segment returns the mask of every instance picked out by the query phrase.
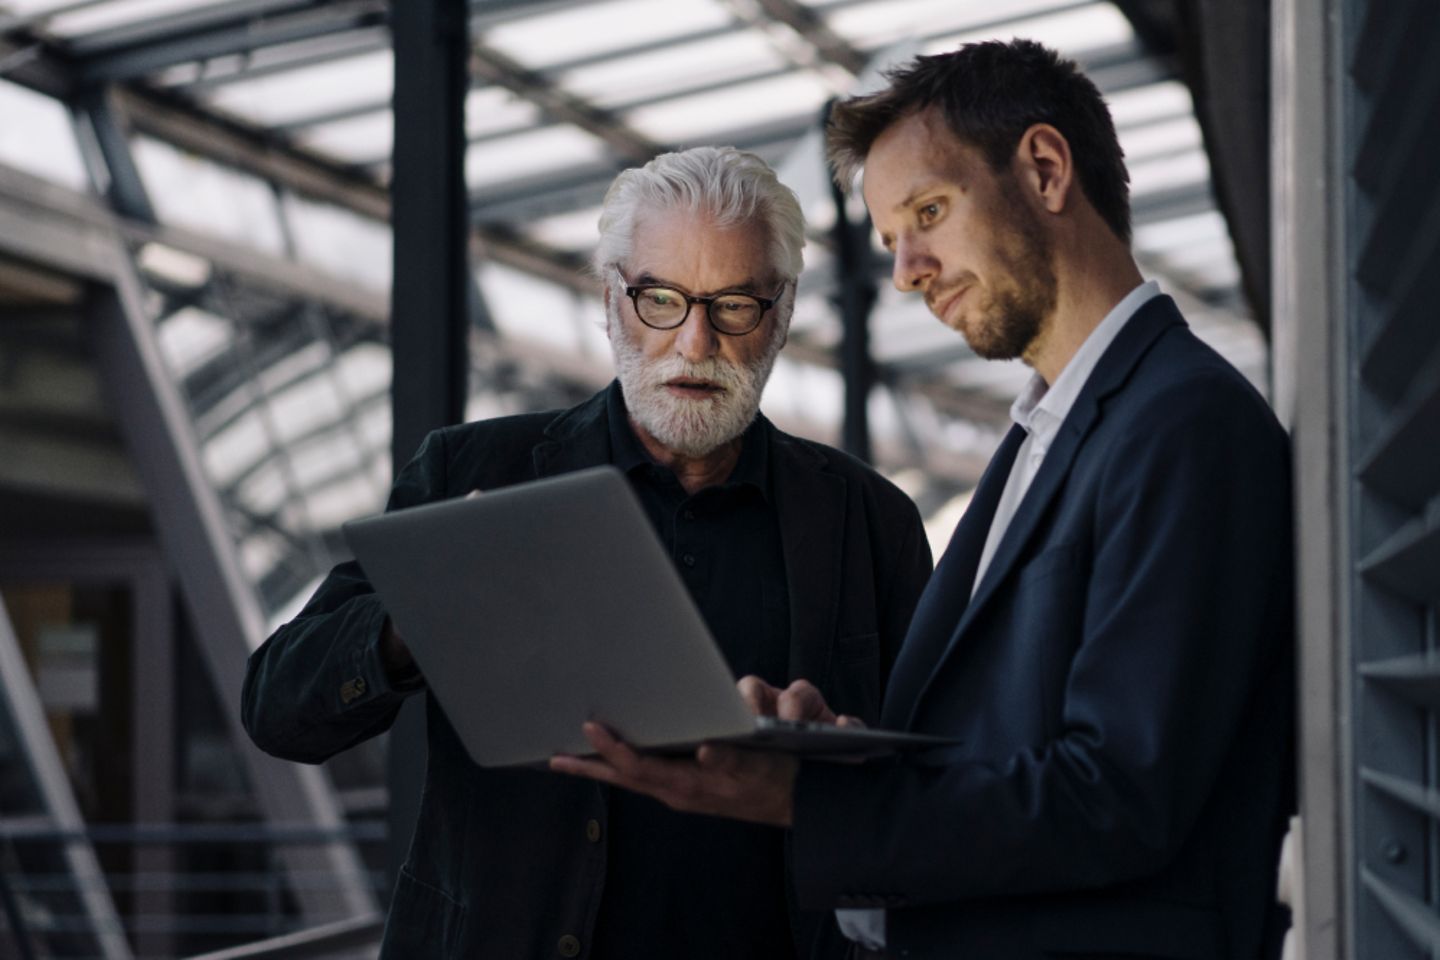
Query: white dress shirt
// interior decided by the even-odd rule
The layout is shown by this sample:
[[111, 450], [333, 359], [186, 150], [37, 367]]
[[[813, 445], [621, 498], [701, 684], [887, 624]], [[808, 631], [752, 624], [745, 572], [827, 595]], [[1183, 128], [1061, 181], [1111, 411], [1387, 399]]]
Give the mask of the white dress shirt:
[[[1059, 430], [1101, 357], [1127, 322], [1146, 303], [1161, 293], [1157, 282], [1152, 280], [1137, 286], [1113, 308], [1087, 338], [1051, 386], [1036, 372], [1011, 406], [1011, 417], [1028, 434], [1018, 451], [989, 529], [972, 586], [972, 596], [984, 577], [994, 555]], [[836, 915], [841, 931], [849, 938], [872, 950], [886, 949], [885, 911], [880, 909], [836, 909]]]

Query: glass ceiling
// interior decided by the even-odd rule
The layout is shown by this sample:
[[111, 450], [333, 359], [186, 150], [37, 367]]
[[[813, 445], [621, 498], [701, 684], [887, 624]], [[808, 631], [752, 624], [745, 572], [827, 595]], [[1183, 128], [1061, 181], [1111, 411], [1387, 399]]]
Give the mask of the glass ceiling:
[[[834, 270], [824, 233], [835, 216], [819, 147], [818, 118], [828, 97], [858, 90], [886, 63], [984, 38], [1034, 37], [1079, 60], [1108, 97], [1132, 173], [1136, 252], [1143, 270], [1180, 299], [1199, 331], [1264, 387], [1265, 349], [1244, 305], [1228, 229], [1211, 198], [1209, 165], [1187, 88], [1145, 49], [1116, 5], [1098, 0], [792, 0], [762, 6], [753, 0], [478, 0], [469, 4], [475, 82], [466, 102], [466, 175], [476, 229], [517, 238], [554, 269], [528, 272], [487, 260], [475, 275], [505, 356], [535, 366], [531, 384], [549, 379], [589, 385], [608, 376], [608, 351], [585, 279], [555, 283], [590, 254], [602, 192], [617, 171], [638, 161], [635, 153], [724, 141], [757, 151], [777, 165], [801, 197], [814, 230], [788, 351], [766, 396], [766, 408], [780, 422], [832, 441], [838, 436], [842, 388], [832, 359], [840, 328], [831, 300]], [[73, 125], [64, 106], [5, 78], [35, 48], [54, 52], [98, 78], [152, 90], [319, 157], [344, 177], [358, 172], [383, 190], [390, 170], [393, 74], [384, 0], [0, 0], [0, 109], [0, 162], [83, 192], [86, 179]], [[884, 383], [871, 401], [878, 456], [898, 476], [909, 466], [936, 478], [930, 513], [964, 490], [993, 445], [1024, 368], [978, 361], [917, 302], [890, 289], [884, 254], [876, 247], [880, 297], [872, 316], [872, 346]], [[299, 264], [382, 303], [390, 283], [390, 231], [371, 212], [277, 188], [261, 177], [148, 135], [132, 137], [132, 150], [161, 222]], [[282, 501], [325, 524], [383, 490], [384, 467], [366, 468], [358, 485], [322, 475], [329, 448], [308, 434], [279, 471], [265, 469], [267, 445], [295, 438], [267, 435], [260, 417], [215, 416], [207, 462], [263, 514]], [[266, 408], [297, 412], [306, 425], [330, 421], [376, 458], [384, 458], [388, 428], [376, 434], [374, 402], [388, 383], [383, 344], [341, 337], [316, 356], [343, 373], [282, 378], [266, 396]], [[166, 341], [181, 371], [209, 370], [232, 324], [198, 307], [165, 320]], [[149, 252], [151, 277], [176, 271], [206, 280], [208, 262], [161, 250]], [[471, 407], [474, 414], [506, 408], [481, 378]], [[273, 530], [247, 548], [257, 570], [276, 542]], [[327, 496], [291, 496], [321, 481]], [[353, 395], [342, 392], [348, 377], [360, 382]], [[784, 23], [765, 9], [791, 11]]]

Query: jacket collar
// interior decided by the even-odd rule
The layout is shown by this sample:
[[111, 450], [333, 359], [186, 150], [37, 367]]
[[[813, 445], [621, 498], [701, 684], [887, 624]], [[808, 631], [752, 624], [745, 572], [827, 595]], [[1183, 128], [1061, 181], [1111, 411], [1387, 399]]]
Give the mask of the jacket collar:
[[[1086, 438], [1102, 416], [1104, 402], [1127, 382], [1146, 353], [1167, 329], [1186, 324], [1170, 296], [1159, 296], [1145, 303], [1122, 329], [1101, 358], [1064, 421], [1035, 478], [1010, 523], [986, 571], [953, 630], [949, 632], [945, 652], [934, 662], [937, 667], [960, 645], [964, 632], [1010, 574], [1058, 495]], [[907, 712], [912, 722], [915, 710], [936, 673], [933, 668], [925, 685], [920, 688]], [[984, 545], [983, 532], [974, 543]]]

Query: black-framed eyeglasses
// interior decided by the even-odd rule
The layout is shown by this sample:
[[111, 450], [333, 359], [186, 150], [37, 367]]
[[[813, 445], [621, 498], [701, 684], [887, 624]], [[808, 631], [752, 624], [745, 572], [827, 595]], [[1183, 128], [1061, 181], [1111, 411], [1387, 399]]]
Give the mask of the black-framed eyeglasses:
[[640, 320], [652, 329], [669, 330], [683, 325], [693, 304], [704, 305], [709, 325], [717, 332], [729, 336], [740, 336], [750, 333], [758, 327], [765, 313], [777, 303], [784, 286], [774, 297], [767, 298], [741, 292], [724, 292], [708, 297], [697, 297], [676, 288], [657, 284], [632, 285], [617, 266], [615, 270], [625, 284], [625, 295], [630, 298]]

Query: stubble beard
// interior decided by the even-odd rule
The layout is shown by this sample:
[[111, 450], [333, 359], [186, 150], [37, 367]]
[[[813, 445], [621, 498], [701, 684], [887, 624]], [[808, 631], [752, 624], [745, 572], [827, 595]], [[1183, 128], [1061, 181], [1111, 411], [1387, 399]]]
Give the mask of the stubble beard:
[[[672, 354], [657, 360], [647, 360], [638, 341], [631, 334], [613, 307], [607, 318], [617, 374], [630, 418], [669, 451], [687, 457], [703, 457], [741, 436], [757, 415], [761, 397], [784, 339], [779, 323], [771, 323], [768, 344], [754, 364], [748, 366], [713, 357], [696, 363]], [[698, 378], [720, 385], [724, 390], [714, 396], [701, 398], [676, 397], [663, 384], [678, 377]], [[705, 322], [704, 317], [691, 317], [688, 322]]]
[[1041, 334], [1048, 318], [1054, 314], [1058, 297], [1058, 289], [1050, 246], [1036, 215], [1024, 203], [1012, 177], [1002, 178], [1001, 209], [992, 216], [997, 227], [995, 259], [999, 269], [994, 273], [989, 297], [977, 308], [976, 319], [963, 329], [966, 341], [975, 353], [986, 360], [1022, 358]]

